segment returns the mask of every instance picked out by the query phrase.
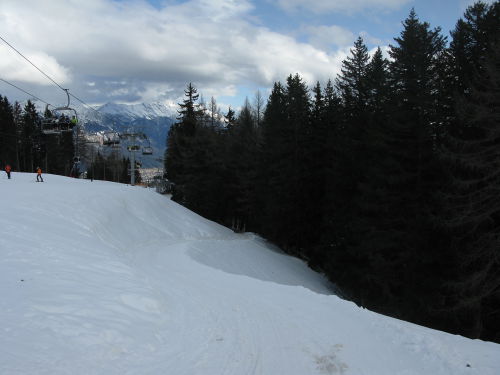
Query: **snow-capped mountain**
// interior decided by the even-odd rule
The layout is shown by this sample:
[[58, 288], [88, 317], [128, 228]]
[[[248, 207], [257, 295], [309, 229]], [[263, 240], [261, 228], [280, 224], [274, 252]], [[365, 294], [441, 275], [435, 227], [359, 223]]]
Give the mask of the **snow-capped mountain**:
[[104, 115], [113, 116], [118, 116], [131, 119], [142, 118], [151, 120], [160, 117], [164, 117], [175, 118], [177, 115], [177, 111], [178, 105], [173, 102], [153, 102], [155, 103], [128, 104], [106, 103], [97, 110]]
[[[141, 162], [144, 167], [156, 167], [162, 165], [161, 158], [163, 157], [166, 146], [166, 137], [171, 125], [175, 122], [177, 115], [177, 104], [173, 102], [152, 102], [154, 103], [128, 104], [107, 103], [96, 109], [91, 109], [87, 107], [80, 107], [76, 108], [79, 118], [80, 123], [87, 133], [103, 133], [107, 132], [122, 133], [144, 133], [148, 140], [140, 140], [141, 146], [153, 148], [153, 155], [141, 158]], [[126, 153], [127, 141], [122, 144], [123, 152]]]
[[173, 102], [169, 101], [167, 102], [160, 102], [132, 104], [107, 103], [94, 109], [87, 107], [80, 106], [76, 108], [81, 122], [92, 126], [99, 125], [102, 127], [111, 128], [116, 125], [120, 126], [125, 125], [129, 125], [137, 119], [156, 120], [159, 118], [166, 118], [175, 119], [177, 115], [178, 104]]

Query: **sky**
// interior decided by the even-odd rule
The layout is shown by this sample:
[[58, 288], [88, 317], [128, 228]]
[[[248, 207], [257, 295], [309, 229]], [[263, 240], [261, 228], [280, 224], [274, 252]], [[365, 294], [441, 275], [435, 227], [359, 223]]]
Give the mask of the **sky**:
[[[371, 52], [378, 46], [386, 49], [402, 31], [402, 23], [413, 7], [420, 20], [429, 22], [432, 28], [440, 27], [447, 37], [472, 0], [213, 0], [1, 0], [0, 5], [0, 36], [58, 84], [89, 105], [100, 105], [108, 102], [125, 103], [148, 103], [157, 101], [174, 104], [180, 101], [187, 83], [192, 82], [207, 103], [213, 96], [221, 108], [241, 106], [246, 98], [252, 101], [258, 89], [265, 98], [275, 81], [285, 82], [287, 75], [299, 73], [310, 86], [335, 78], [357, 37], [361, 35]], [[63, 91], [0, 39], [0, 78], [53, 105], [66, 105], [66, 96]], [[29, 95], [0, 80], [0, 94], [13, 100], [26, 101]]]

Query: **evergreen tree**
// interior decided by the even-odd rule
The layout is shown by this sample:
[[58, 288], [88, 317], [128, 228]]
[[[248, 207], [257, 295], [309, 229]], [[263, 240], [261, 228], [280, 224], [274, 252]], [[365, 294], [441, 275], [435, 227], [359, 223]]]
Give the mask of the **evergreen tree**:
[[12, 168], [17, 168], [16, 161], [17, 157], [16, 152], [16, 144], [17, 140], [15, 124], [14, 120], [13, 109], [7, 98], [0, 95], [0, 168], [4, 168], [8, 163]]
[[20, 155], [21, 171], [34, 171], [36, 166], [42, 166], [43, 157], [46, 156], [41, 154], [41, 145], [40, 120], [34, 104], [29, 99], [24, 108], [21, 119], [20, 150]]
[[498, 37], [500, 32], [500, 2], [496, 1], [490, 5], [480, 1], [467, 8], [463, 18], [458, 21], [454, 29], [451, 33], [452, 39], [450, 43], [450, 52], [452, 56], [450, 63], [452, 70], [454, 86], [457, 94], [462, 95], [467, 95], [473, 83], [474, 78], [484, 69], [485, 62], [493, 44]]
[[230, 131], [234, 127], [236, 120], [235, 114], [234, 110], [230, 107], [229, 106], [228, 111], [225, 117], [226, 128]]
[[185, 189], [192, 175], [190, 168], [193, 168], [193, 153], [195, 152], [193, 142], [196, 132], [200, 127], [200, 123], [203, 112], [197, 103], [199, 96], [195, 87], [190, 82], [185, 91], [185, 99], [179, 104], [180, 108], [179, 112], [178, 121], [169, 130], [167, 137], [167, 146], [165, 158], [165, 167], [167, 178], [175, 184], [173, 199], [181, 203], [186, 203], [185, 193]]
[[20, 154], [21, 148], [22, 123], [22, 109], [20, 104], [16, 100], [13, 107], [13, 118], [15, 129], [15, 150], [16, 154], [15, 165], [14, 169], [21, 170]]
[[183, 204], [197, 213], [217, 221], [223, 220], [220, 214], [219, 205], [221, 198], [220, 192], [222, 188], [223, 164], [222, 156], [224, 151], [219, 147], [219, 139], [220, 125], [207, 120], [206, 111], [202, 109], [200, 105], [196, 103], [198, 96], [196, 88], [190, 83], [185, 91], [185, 98], [180, 107], [178, 121], [170, 128], [167, 140], [167, 146], [165, 166], [168, 179], [175, 184], [173, 199]]
[[391, 118], [388, 122], [387, 154], [386, 169], [387, 181], [384, 185], [384, 217], [374, 222], [370, 263], [376, 266], [370, 276], [371, 281], [368, 285], [376, 285], [382, 292], [378, 302], [395, 313], [404, 314], [410, 319], [417, 320], [429, 314], [432, 307], [430, 301], [436, 293], [435, 282], [428, 281], [440, 271], [446, 260], [439, 257], [439, 248], [442, 238], [432, 219], [440, 205], [436, 195], [443, 175], [436, 151], [437, 126], [442, 123], [438, 97], [441, 84], [440, 68], [446, 40], [440, 34], [440, 28], [431, 30], [428, 23], [419, 21], [413, 9], [403, 24], [404, 28], [399, 38], [395, 38], [397, 45], [390, 47], [391, 65], [391, 88], [394, 95], [391, 105]]
[[312, 90], [313, 95], [310, 116], [303, 133], [303, 162], [304, 166], [301, 175], [303, 211], [302, 223], [303, 243], [307, 244], [307, 257], [312, 265], [316, 265], [316, 261], [311, 253], [312, 247], [318, 240], [322, 232], [323, 212], [323, 208], [327, 192], [326, 189], [326, 182], [328, 171], [328, 129], [326, 119], [326, 105], [323, 91], [318, 81]]
[[[460, 84], [455, 127], [451, 129], [448, 147], [444, 154], [451, 173], [451, 181], [443, 191], [448, 203], [445, 218], [451, 237], [450, 249], [452, 270], [450, 277], [447, 302], [442, 309], [444, 315], [451, 317], [448, 330], [464, 332], [467, 336], [500, 341], [499, 311], [500, 307], [500, 263], [498, 259], [498, 245], [500, 237], [500, 202], [497, 197], [500, 186], [498, 171], [500, 163], [499, 143], [500, 137], [500, 55], [498, 48], [500, 41], [498, 29], [490, 29], [491, 14], [498, 14], [498, 2], [488, 8], [481, 2], [467, 9], [465, 22], [459, 22], [453, 36], [459, 40], [452, 42], [453, 58], [465, 65], [457, 70], [463, 73], [464, 83]], [[461, 52], [456, 49], [466, 37], [470, 51]], [[471, 68], [472, 60], [476, 65]]]
[[[361, 37], [356, 40], [350, 55], [342, 63], [341, 72], [335, 81], [339, 96], [337, 100], [332, 94], [328, 94], [329, 99], [332, 113], [330, 117], [329, 143], [330, 154], [328, 158], [330, 172], [327, 181], [327, 190], [329, 194], [326, 201], [325, 210], [325, 219], [322, 238], [318, 250], [324, 260], [324, 268], [326, 272], [338, 276], [337, 282], [342, 283], [342, 275], [346, 276], [345, 280], [349, 280], [357, 265], [353, 262], [350, 245], [354, 237], [358, 236], [353, 230], [353, 222], [356, 218], [355, 206], [360, 198], [359, 186], [366, 173], [367, 163], [371, 162], [367, 158], [368, 105], [369, 94], [368, 75], [369, 55]], [[335, 104], [335, 100], [340, 101], [341, 106]], [[332, 88], [327, 86], [327, 90], [332, 92]], [[332, 115], [338, 117], [332, 120]]]
[[348, 119], [363, 112], [366, 105], [368, 94], [368, 89], [366, 79], [366, 74], [368, 66], [369, 56], [367, 48], [362, 38], [358, 36], [350, 55], [342, 62], [341, 73], [336, 80], [336, 86], [338, 90], [344, 106], [344, 111]]
[[262, 194], [262, 230], [264, 235], [271, 240], [281, 244], [285, 243], [285, 238], [281, 237], [288, 228], [283, 221], [284, 218], [283, 211], [287, 201], [282, 193], [282, 188], [289, 183], [288, 179], [284, 172], [290, 160], [290, 148], [288, 140], [289, 136], [288, 131], [286, 111], [286, 97], [285, 90], [281, 84], [278, 82], [273, 86], [264, 115], [263, 123], [262, 156], [260, 170], [262, 174], [258, 181], [263, 185], [258, 188]]
[[229, 182], [229, 190], [226, 195], [231, 198], [231, 227], [237, 231], [254, 230], [257, 221], [255, 209], [256, 205], [256, 184], [258, 169], [257, 157], [259, 137], [256, 121], [252, 113], [253, 111], [247, 99], [235, 124], [231, 129], [229, 133], [230, 139], [230, 154], [228, 155], [227, 166], [230, 177]]

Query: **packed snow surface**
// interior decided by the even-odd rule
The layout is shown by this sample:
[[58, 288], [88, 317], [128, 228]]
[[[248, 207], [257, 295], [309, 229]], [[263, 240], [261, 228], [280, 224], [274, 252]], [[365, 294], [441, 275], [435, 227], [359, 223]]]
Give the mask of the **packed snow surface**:
[[2, 207], [0, 219], [0, 375], [36, 374], [107, 374], [237, 375], [252, 374], [287, 375], [329, 374], [376, 375], [500, 374], [500, 345], [451, 335], [373, 313], [335, 296], [324, 279], [307, 268], [303, 262], [283, 254], [255, 235], [234, 233], [228, 229], [202, 218], [149, 189], [105, 182], [72, 179], [46, 174], [44, 183], [35, 183], [35, 174], [13, 173], [11, 181], [1, 172]]

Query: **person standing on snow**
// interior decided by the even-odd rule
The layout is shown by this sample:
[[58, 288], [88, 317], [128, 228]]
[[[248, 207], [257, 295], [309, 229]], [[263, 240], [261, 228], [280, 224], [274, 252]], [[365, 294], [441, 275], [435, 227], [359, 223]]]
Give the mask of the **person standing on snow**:
[[36, 171], [37, 173], [37, 182], [43, 182], [42, 173], [42, 171], [40, 167], [37, 167]]
[[5, 167], [5, 171], [8, 177], [9, 180], [11, 177], [10, 175], [11, 171], [11, 167], [8, 163]]

